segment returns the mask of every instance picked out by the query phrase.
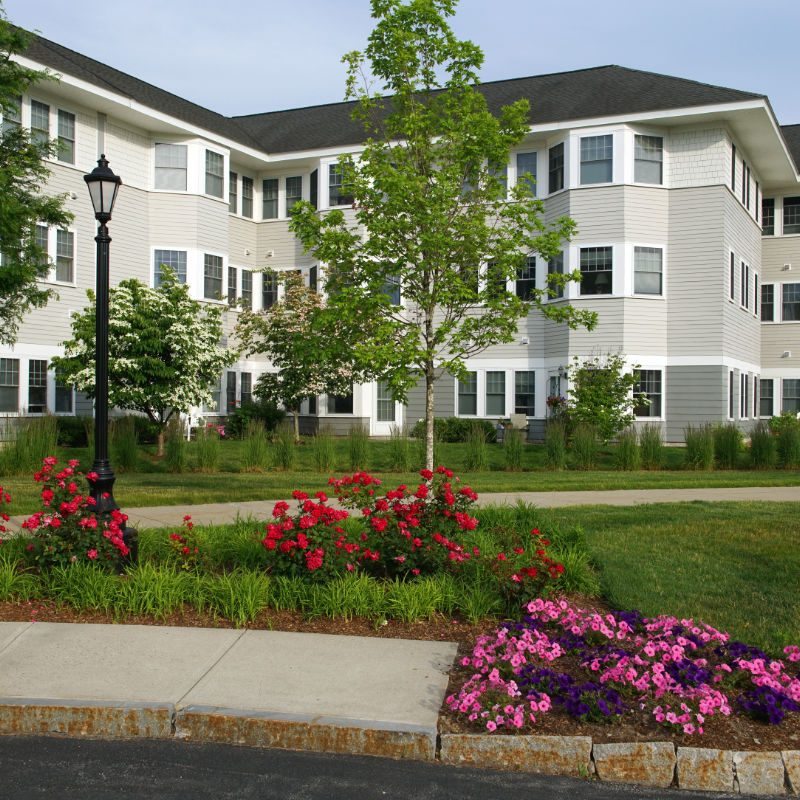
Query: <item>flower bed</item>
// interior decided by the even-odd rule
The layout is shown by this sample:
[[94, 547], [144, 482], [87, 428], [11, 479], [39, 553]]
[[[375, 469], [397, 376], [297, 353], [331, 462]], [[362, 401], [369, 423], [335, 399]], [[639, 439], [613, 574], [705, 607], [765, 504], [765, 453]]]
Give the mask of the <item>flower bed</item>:
[[551, 715], [579, 722], [612, 723], [633, 715], [655, 723], [664, 732], [699, 738], [712, 718], [736, 716], [775, 726], [790, 718], [796, 726], [800, 703], [800, 646], [785, 647], [785, 659], [772, 659], [759, 649], [731, 641], [728, 635], [698, 621], [665, 616], [644, 619], [638, 612], [584, 610], [564, 600], [537, 599], [528, 604], [528, 613], [520, 623], [505, 623], [492, 635], [479, 637], [471, 655], [462, 658], [461, 666], [474, 674], [445, 701], [449, 710], [478, 730], [537, 732], [542, 718]]

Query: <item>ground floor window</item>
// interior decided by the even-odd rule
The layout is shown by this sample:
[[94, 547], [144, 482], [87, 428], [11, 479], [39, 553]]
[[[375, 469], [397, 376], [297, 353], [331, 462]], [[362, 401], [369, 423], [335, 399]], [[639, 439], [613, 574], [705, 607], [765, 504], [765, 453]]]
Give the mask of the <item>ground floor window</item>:
[[242, 372], [240, 377], [241, 381], [241, 406], [252, 403], [252, 373], [246, 372]]
[[660, 418], [662, 414], [662, 372], [658, 370], [638, 370], [636, 373], [637, 381], [633, 389], [635, 401], [634, 412], [635, 417], [653, 417]]
[[29, 364], [28, 399], [28, 413], [35, 414], [42, 414], [46, 412], [47, 408], [47, 360], [30, 359]]
[[377, 385], [377, 422], [395, 422], [395, 401], [390, 391], [388, 382], [384, 381], [379, 381]]
[[533, 416], [535, 412], [535, 371], [515, 371], [515, 386], [514, 413], [529, 416]]
[[236, 409], [236, 373], [228, 370], [226, 377], [226, 413], [230, 414]]
[[505, 372], [501, 371], [486, 371], [486, 416], [499, 417], [505, 417]]
[[65, 383], [63, 376], [56, 372], [55, 385], [55, 413], [71, 414], [74, 412], [73, 387]]
[[465, 380], [458, 382], [458, 415], [477, 415], [477, 372], [472, 371], [466, 374]]
[[788, 412], [796, 414], [800, 411], [800, 379], [783, 379], [782, 384], [782, 404], [781, 408], [782, 412]]
[[0, 412], [5, 412], [18, 413], [19, 409], [19, 359], [14, 359], [0, 358]]
[[353, 414], [353, 394], [352, 389], [347, 395], [328, 395], [328, 414]]

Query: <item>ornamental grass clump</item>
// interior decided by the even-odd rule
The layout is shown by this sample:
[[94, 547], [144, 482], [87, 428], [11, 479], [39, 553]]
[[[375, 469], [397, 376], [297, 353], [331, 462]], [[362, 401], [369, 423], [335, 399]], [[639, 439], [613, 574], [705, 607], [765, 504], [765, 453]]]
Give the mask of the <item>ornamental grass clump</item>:
[[772, 469], [776, 466], [778, 456], [776, 439], [772, 434], [768, 424], [763, 421], [759, 421], [754, 427], [751, 432], [750, 447], [750, 460], [752, 468], [757, 469]]
[[686, 447], [685, 454], [685, 466], [689, 469], [709, 471], [714, 467], [714, 430], [710, 424], [699, 426], [688, 425], [684, 429], [684, 439]]
[[566, 424], [561, 420], [552, 418], [547, 421], [545, 432], [545, 463], [549, 470], [564, 470], [567, 464], [567, 439]]
[[212, 423], [197, 428], [194, 446], [195, 456], [195, 465], [197, 470], [201, 472], [213, 472], [217, 470], [219, 462], [220, 452], [220, 437], [217, 426]]
[[369, 430], [363, 425], [352, 426], [348, 434], [348, 446], [350, 469], [354, 471], [367, 469], [369, 458]]
[[572, 450], [575, 467], [580, 470], [591, 470], [595, 468], [597, 460], [598, 448], [597, 434], [595, 429], [590, 425], [581, 423], [576, 425], [572, 435]]
[[663, 458], [663, 444], [661, 427], [656, 424], [649, 424], [642, 426], [639, 432], [639, 438], [641, 465], [644, 469], [651, 470], [655, 470], [660, 469]]
[[523, 450], [524, 447], [522, 431], [512, 428], [508, 428], [504, 434], [503, 449], [505, 461], [505, 469], [511, 471], [520, 471], [522, 468]]
[[469, 428], [466, 440], [466, 446], [465, 461], [466, 469], [470, 471], [484, 471], [488, 469], [488, 457], [487, 434], [482, 424], [478, 423], [472, 423]]
[[391, 471], [402, 472], [408, 472], [413, 468], [414, 458], [413, 450], [414, 446], [407, 432], [403, 427], [396, 425], [392, 425], [390, 429], [389, 450], [389, 467]]
[[165, 435], [165, 466], [168, 472], [179, 474], [186, 471], [188, 464], [188, 445], [186, 439], [184, 422], [177, 416], [173, 416], [167, 425]]
[[297, 457], [297, 447], [293, 431], [286, 423], [278, 427], [273, 441], [274, 463], [275, 467], [281, 470], [288, 471], [292, 470], [295, 465]]
[[333, 439], [328, 428], [323, 426], [312, 438], [311, 443], [312, 458], [315, 470], [320, 473], [328, 473], [334, 468], [335, 462], [335, 449]]
[[773, 659], [757, 648], [730, 641], [729, 635], [701, 622], [667, 616], [646, 618], [636, 611], [613, 611], [606, 614], [581, 608], [563, 600], [537, 599], [529, 603], [523, 621], [503, 623], [493, 634], [479, 637], [471, 655], [462, 658], [462, 666], [474, 672], [459, 691], [445, 699], [452, 712], [486, 731], [508, 730], [535, 731], [536, 720], [545, 714], [560, 715], [581, 721], [608, 722], [631, 713], [645, 714], [669, 730], [685, 736], [703, 735], [707, 719], [716, 716], [743, 715], [768, 724], [780, 724], [788, 714], [800, 712], [800, 646], [785, 647], [785, 660]]
[[722, 469], [736, 469], [738, 462], [739, 456], [743, 448], [743, 435], [739, 428], [733, 423], [728, 423], [724, 425], [717, 425], [713, 430], [714, 452], [717, 466]]
[[640, 463], [640, 453], [637, 438], [637, 431], [633, 428], [629, 428], [619, 434], [614, 459], [616, 468], [620, 470], [631, 471], [639, 469]]
[[114, 466], [121, 471], [130, 471], [135, 470], [138, 464], [138, 438], [134, 418], [129, 415], [113, 419], [109, 427], [110, 448]]
[[245, 471], [252, 472], [262, 472], [269, 468], [269, 448], [267, 432], [263, 422], [258, 419], [248, 419], [245, 423], [243, 430], [242, 466]]

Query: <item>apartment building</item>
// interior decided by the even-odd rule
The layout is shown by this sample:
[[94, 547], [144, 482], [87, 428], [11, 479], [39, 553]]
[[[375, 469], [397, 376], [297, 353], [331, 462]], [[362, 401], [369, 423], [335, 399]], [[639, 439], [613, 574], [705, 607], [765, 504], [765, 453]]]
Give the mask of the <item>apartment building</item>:
[[[594, 309], [600, 321], [592, 333], [551, 324], [534, 310], [521, 321], [515, 342], [490, 349], [469, 361], [466, 382], [442, 375], [436, 391], [436, 414], [495, 419], [526, 414], [531, 438], [540, 437], [548, 412], [547, 397], [566, 393], [564, 368], [576, 357], [617, 350], [639, 369], [640, 388], [651, 401], [636, 408], [638, 422], [660, 424], [668, 441], [680, 441], [685, 425], [733, 420], [747, 429], [759, 418], [800, 408], [800, 125], [779, 126], [766, 96], [615, 66], [486, 83], [481, 87], [492, 110], [521, 97], [530, 98], [532, 113], [530, 132], [505, 167], [509, 186], [523, 173], [533, 174], [549, 220], [567, 214], [577, 222], [577, 236], [548, 264], [532, 256], [510, 290], [524, 298], [532, 287], [545, 288], [548, 272], [580, 270], [581, 278], [549, 301]], [[21, 62], [57, 73], [61, 81], [42, 83], [21, 99], [19, 117], [2, 121], [60, 141], [59, 154], [51, 163], [50, 191], [64, 194], [75, 219], [69, 230], [38, 229], [54, 265], [48, 280], [60, 298], [26, 317], [15, 348], [0, 348], [0, 414], [91, 414], [91, 403], [60, 381], [48, 365], [70, 333], [70, 313], [86, 304], [86, 289], [94, 286], [94, 221], [83, 178], [103, 152], [123, 182], [111, 227], [111, 285], [131, 276], [157, 286], [162, 263], [171, 266], [197, 299], [226, 306], [226, 336], [232, 336], [240, 302], [257, 310], [274, 304], [280, 293], [271, 271], [300, 270], [309, 286], [322, 289], [325, 269], [288, 231], [288, 215], [295, 202], [307, 199], [320, 210], [350, 207], [336, 162], [342, 153], [358, 153], [363, 130], [350, 119], [351, 104], [343, 103], [226, 118], [46, 39], [36, 36]], [[339, 433], [354, 424], [367, 425], [373, 435], [386, 435], [394, 424], [413, 423], [424, 415], [421, 387], [401, 406], [380, 383], [355, 386], [350, 396], [309, 398], [302, 410], [307, 430], [324, 425]], [[258, 376], [271, 367], [263, 358], [243, 359], [219, 378], [210, 407], [195, 410], [194, 417], [222, 415], [249, 398]]]

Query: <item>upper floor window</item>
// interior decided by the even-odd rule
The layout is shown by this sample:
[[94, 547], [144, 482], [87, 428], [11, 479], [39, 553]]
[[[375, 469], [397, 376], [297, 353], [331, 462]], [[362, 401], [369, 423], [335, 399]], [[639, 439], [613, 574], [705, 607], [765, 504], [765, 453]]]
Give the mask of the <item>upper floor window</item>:
[[162, 283], [164, 276], [164, 267], [170, 269], [175, 275], [177, 281], [182, 284], [185, 284], [187, 279], [187, 255], [186, 251], [180, 251], [156, 249], [154, 252], [154, 287], [158, 288]]
[[344, 174], [341, 167], [338, 163], [329, 165], [329, 206], [352, 205], [354, 201], [354, 196], [350, 193], [346, 193], [343, 189]]
[[563, 142], [549, 149], [549, 159], [548, 192], [551, 193], [558, 191], [564, 188], [564, 144]]
[[800, 233], [800, 197], [784, 197], [783, 202], [783, 234], [796, 234]]
[[736, 168], [737, 164], [736, 157], [736, 146], [732, 142], [731, 159], [731, 191], [735, 193], [736, 187]]
[[774, 235], [775, 207], [775, 198], [763, 198], [761, 206], [762, 210], [762, 235]]
[[749, 309], [750, 270], [749, 266], [742, 260], [741, 264], [740, 281], [741, 279], [740, 299], [740, 303], [743, 308]]
[[735, 255], [731, 250], [730, 255], [730, 263], [729, 286], [729, 298], [731, 301], [735, 301], [736, 272], [736, 259]]
[[278, 301], [278, 282], [276, 273], [264, 273], [262, 285], [262, 308], [267, 309], [273, 306]]
[[[318, 198], [319, 188], [319, 171], [316, 169], [310, 173], [309, 180], [309, 201], [314, 209], [318, 209], [319, 202]], [[316, 398], [314, 398], [315, 402]]]
[[236, 172], [231, 171], [229, 174], [229, 213], [236, 214], [238, 207], [238, 176]]
[[22, 96], [15, 96], [9, 100], [9, 107], [3, 112], [2, 129], [3, 134], [11, 130], [20, 130], [22, 122], [21, 114], [22, 102]]
[[67, 163], [74, 163], [75, 159], [75, 115], [69, 112], [59, 109], [58, 112], [58, 147], [57, 156], [58, 160]]
[[5, 412], [18, 413], [19, 409], [19, 359], [0, 358], [0, 412]]
[[75, 255], [74, 252], [74, 233], [64, 230], [56, 230], [56, 268], [55, 277], [58, 282], [73, 283], [75, 279], [74, 268]]
[[663, 288], [663, 253], [660, 248], [636, 246], [634, 250], [634, 294], [640, 294], [661, 295]]
[[[548, 261], [548, 276], [553, 275], [563, 275], [564, 271], [564, 254], [561, 252]], [[563, 298], [564, 294], [564, 287], [549, 280], [548, 277], [550, 295], [555, 299]]]
[[242, 208], [241, 212], [243, 217], [252, 218], [253, 216], [253, 206], [254, 184], [253, 179], [246, 176], [242, 176], [242, 200], [241, 202]]
[[634, 182], [662, 185], [663, 181], [663, 138], [658, 136], [636, 135], [635, 140], [634, 171]]
[[286, 207], [286, 213], [288, 217], [294, 205], [302, 200], [302, 176], [294, 176], [292, 177], [287, 177], [285, 181]]
[[205, 154], [205, 193], [214, 197], [223, 198], [224, 182], [224, 157], [220, 154], [206, 149]]
[[222, 299], [223, 260], [221, 256], [217, 256], [206, 254], [204, 256], [204, 298], [209, 299], [218, 300]]
[[238, 279], [238, 271], [236, 267], [228, 266], [228, 273], [227, 296], [227, 301], [230, 306], [235, 306], [237, 301]]
[[45, 145], [49, 142], [50, 136], [50, 125], [49, 121], [50, 107], [46, 104], [32, 99], [31, 104], [31, 132], [34, 142]]
[[178, 144], [155, 143], [155, 176], [154, 185], [156, 189], [175, 191], [187, 191], [187, 146]]
[[537, 152], [526, 152], [524, 153], [518, 153], [516, 157], [517, 175], [517, 183], [527, 186], [533, 196], [537, 194], [536, 188], [537, 168]]
[[241, 297], [244, 308], [249, 309], [253, 309], [253, 275], [252, 271], [243, 269], [241, 273]]
[[389, 299], [389, 303], [394, 306], [399, 306], [401, 302], [401, 286], [399, 278], [396, 276], [387, 276], [387, 279], [383, 287], [383, 292]]
[[34, 237], [36, 246], [41, 250], [42, 259], [41, 263], [45, 265], [49, 265], [49, 230], [47, 226], [37, 224], [35, 227]]
[[609, 246], [599, 247], [580, 248], [580, 264], [581, 278], [580, 291], [582, 295], [607, 295], [612, 293], [613, 261], [613, 249]]
[[783, 284], [782, 291], [782, 321], [800, 321], [800, 283], [789, 283]]
[[761, 321], [774, 321], [774, 285], [770, 284], [762, 284], [761, 289]]
[[271, 179], [264, 179], [262, 183], [262, 219], [276, 219], [278, 216], [278, 193], [279, 181], [276, 177]]
[[499, 196], [501, 199], [507, 197], [508, 175], [508, 165], [505, 163], [494, 164], [490, 163], [488, 166], [488, 173], [499, 183]]
[[602, 135], [601, 136], [585, 137], [580, 140], [581, 161], [580, 166], [580, 184], [590, 184], [611, 182], [613, 178], [613, 135]]
[[526, 258], [525, 264], [517, 268], [516, 287], [515, 285], [516, 296], [522, 300], [527, 301], [532, 300], [535, 294], [536, 282], [536, 258], [532, 256]]

